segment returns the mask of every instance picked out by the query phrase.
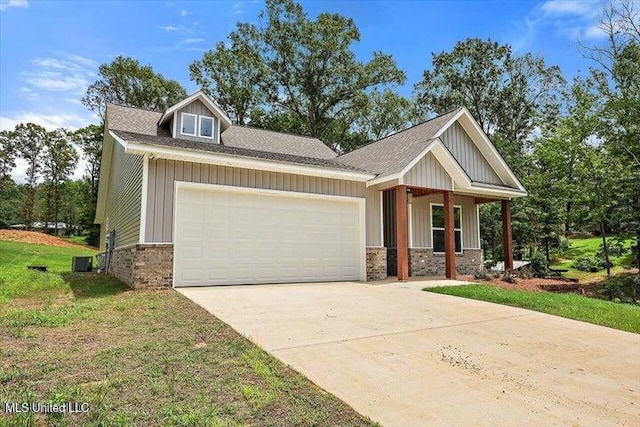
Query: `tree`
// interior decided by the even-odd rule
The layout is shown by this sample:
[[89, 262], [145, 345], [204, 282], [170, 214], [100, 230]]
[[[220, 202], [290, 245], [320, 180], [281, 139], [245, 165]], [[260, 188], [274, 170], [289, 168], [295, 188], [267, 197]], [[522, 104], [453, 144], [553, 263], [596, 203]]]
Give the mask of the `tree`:
[[93, 207], [93, 214], [87, 211], [87, 215], [83, 222], [83, 226], [87, 227], [93, 223], [98, 191], [100, 167], [102, 154], [103, 132], [103, 127], [96, 125], [90, 125], [69, 134], [70, 140], [81, 148], [82, 152], [82, 156], [86, 162], [84, 178], [89, 184], [89, 189], [90, 195], [89, 202]]
[[51, 220], [54, 224], [54, 228], [57, 234], [62, 195], [62, 190], [65, 183], [75, 168], [78, 158], [78, 154], [68, 141], [66, 133], [63, 129], [58, 129], [47, 133], [44, 143], [45, 150], [42, 159], [42, 171], [44, 179], [46, 215], [47, 223]]
[[263, 105], [266, 99], [265, 94], [260, 88], [260, 84], [265, 80], [267, 71], [259, 52], [252, 48], [241, 34], [251, 34], [251, 29], [246, 28], [246, 24], [238, 24], [238, 32], [231, 32], [229, 48], [224, 42], [219, 42], [214, 49], [206, 52], [201, 60], [194, 61], [189, 67], [191, 78], [205, 90], [229, 116], [233, 123], [240, 125], [247, 124], [253, 111], [258, 107]]
[[372, 91], [367, 97], [367, 104], [363, 112], [355, 121], [357, 132], [362, 133], [367, 141], [374, 141], [383, 138], [394, 133], [405, 129], [418, 120], [414, 111], [412, 102], [392, 91], [387, 89], [381, 92], [377, 90]]
[[[367, 62], [357, 60], [352, 49], [353, 43], [359, 41], [360, 34], [353, 20], [337, 14], [322, 13], [315, 20], [309, 18], [300, 5], [290, 0], [266, 0], [266, 10], [259, 15], [264, 25], [240, 24], [230, 36], [232, 47], [208, 52], [203, 59], [191, 65], [192, 78], [214, 88], [219, 99], [231, 99], [236, 88], [220, 80], [227, 75], [218, 71], [209, 74], [208, 64], [226, 64], [238, 74], [241, 82], [246, 82], [248, 91], [245, 104], [232, 108], [237, 120], [246, 120], [247, 112], [245, 107], [257, 106], [264, 99], [263, 109], [268, 112], [273, 109], [279, 113], [288, 114], [300, 121], [304, 127], [304, 134], [335, 143], [351, 131], [351, 127], [358, 116], [357, 111], [366, 105], [367, 91], [384, 85], [404, 82], [405, 76], [398, 68], [390, 55], [374, 52], [373, 57]], [[242, 54], [236, 57], [229, 53], [242, 48]]]
[[164, 110], [184, 99], [187, 95], [186, 91], [177, 81], [166, 78], [160, 74], [154, 72], [151, 66], [143, 66], [135, 59], [123, 56], [117, 56], [111, 63], [99, 65], [99, 78], [88, 87], [81, 102], [95, 112], [104, 120], [107, 103], [111, 103], [154, 110]]
[[491, 137], [494, 143], [516, 173], [523, 172], [520, 161], [527, 148], [528, 140], [533, 129], [542, 124], [541, 120], [549, 110], [558, 110], [555, 94], [564, 84], [559, 68], [546, 66], [543, 59], [534, 57], [530, 54], [514, 57], [510, 46], [499, 44], [490, 40], [468, 39], [456, 44], [451, 52], [433, 54], [433, 69], [424, 71], [422, 80], [414, 86], [416, 102], [424, 114], [445, 112], [460, 106], [467, 107], [485, 133]]
[[6, 228], [21, 221], [22, 217], [21, 207], [24, 196], [23, 192], [25, 186], [16, 184], [10, 177], [5, 180], [4, 185], [0, 187], [0, 228]]
[[17, 125], [14, 131], [9, 134], [9, 141], [21, 158], [26, 161], [27, 165], [26, 176], [26, 187], [24, 192], [22, 221], [29, 230], [34, 219], [34, 213], [38, 181], [40, 177], [42, 156], [45, 141], [47, 138], [47, 131], [41, 126], [31, 123]]
[[0, 190], [2, 190], [4, 186], [9, 184], [10, 176], [11, 172], [15, 166], [15, 150], [12, 143], [12, 136], [10, 131], [3, 130], [5, 131], [0, 131]]

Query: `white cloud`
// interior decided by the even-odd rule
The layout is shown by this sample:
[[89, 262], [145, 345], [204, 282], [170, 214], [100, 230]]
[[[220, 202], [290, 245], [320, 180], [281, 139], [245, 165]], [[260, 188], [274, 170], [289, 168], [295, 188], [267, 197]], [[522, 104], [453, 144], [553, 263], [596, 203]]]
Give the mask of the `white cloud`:
[[45, 90], [52, 91], [70, 91], [78, 93], [82, 93], [90, 83], [88, 79], [81, 75], [65, 75], [61, 72], [47, 71], [40, 71], [36, 72], [25, 72], [21, 73], [25, 81], [34, 87]]
[[66, 114], [62, 113], [47, 114], [36, 112], [20, 112], [9, 117], [5, 116], [0, 116], [0, 130], [13, 130], [18, 123], [35, 123], [50, 131], [61, 127], [73, 130], [86, 126], [92, 122], [86, 117], [74, 114]]
[[591, 40], [598, 39], [602, 39], [607, 37], [607, 35], [598, 24], [595, 24], [588, 27], [583, 31], [582, 36], [586, 39]]
[[188, 15], [192, 13], [191, 12], [185, 9], [181, 9], [183, 10], [180, 10], [180, 16], [183, 17]]
[[178, 29], [178, 27], [171, 25], [167, 25], [165, 26], [161, 26], [160, 29], [171, 32], [179, 30]]
[[541, 5], [542, 10], [550, 14], [563, 15], [567, 14], [572, 15], [577, 15], [582, 16], [591, 14], [593, 11], [594, 2], [585, 0], [549, 0]]
[[243, 5], [238, 1], [234, 3], [232, 7], [232, 14], [235, 15], [239, 15], [244, 13]]
[[29, 4], [27, 0], [3, 0], [1, 1], [0, 2], [0, 11], [3, 11], [9, 8], [25, 8], [29, 6]]
[[182, 43], [187, 44], [195, 44], [204, 42], [206, 40], [203, 38], [187, 38], [182, 41]]
[[57, 92], [69, 92], [69, 94], [77, 96], [85, 91], [87, 87], [96, 76], [95, 71], [97, 65], [96, 61], [77, 55], [59, 52], [51, 57], [41, 57], [33, 59], [34, 69], [22, 72], [21, 75], [26, 84], [22, 89], [24, 92], [31, 91], [35, 88], [46, 91]]

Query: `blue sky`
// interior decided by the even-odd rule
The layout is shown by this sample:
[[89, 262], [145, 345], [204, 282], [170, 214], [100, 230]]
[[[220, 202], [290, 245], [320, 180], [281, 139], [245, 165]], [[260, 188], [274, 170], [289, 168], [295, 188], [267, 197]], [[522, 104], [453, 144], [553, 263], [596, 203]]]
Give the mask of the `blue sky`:
[[[259, 11], [265, 6], [262, 1], [243, 0], [225, 1], [74, 1], [0, 0], [0, 129], [13, 129], [16, 123], [31, 121], [49, 128], [62, 127], [78, 128], [99, 120], [79, 102], [87, 86], [96, 79], [98, 66], [121, 54], [133, 57], [169, 78], [176, 79], [192, 92], [198, 89], [189, 78], [188, 65], [232, 32], [237, 21], [257, 22]], [[577, 41], [582, 40], [589, 44], [602, 42], [603, 35], [596, 26], [602, 0], [482, 1], [379, 1], [328, 1], [301, 1], [305, 9], [312, 17], [324, 11], [338, 13], [353, 18], [361, 33], [361, 40], [354, 48], [359, 57], [365, 61], [376, 50], [392, 54], [400, 68], [407, 73], [407, 83], [397, 90], [410, 97], [414, 83], [420, 80], [423, 70], [431, 65], [431, 53], [451, 50], [456, 42], [470, 37], [487, 38], [512, 45], [517, 53], [529, 52], [544, 57], [548, 65], [559, 65], [567, 79], [593, 65], [577, 51]]]

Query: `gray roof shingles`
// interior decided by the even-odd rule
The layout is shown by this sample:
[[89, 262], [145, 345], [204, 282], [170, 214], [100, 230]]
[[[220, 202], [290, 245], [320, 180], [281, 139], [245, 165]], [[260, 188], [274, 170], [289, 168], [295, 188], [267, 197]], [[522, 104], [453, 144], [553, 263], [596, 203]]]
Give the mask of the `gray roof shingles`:
[[118, 130], [111, 130], [114, 134], [125, 141], [160, 146], [179, 148], [204, 152], [209, 152], [272, 161], [301, 165], [318, 167], [335, 170], [368, 173], [355, 167], [339, 163], [331, 159], [323, 159], [286, 154], [233, 147], [217, 144], [180, 139], [169, 136], [158, 136], [129, 132]]
[[457, 109], [441, 115], [427, 121], [364, 146], [336, 158], [338, 162], [382, 176], [392, 175], [401, 171], [425, 149], [434, 137], [461, 109]]

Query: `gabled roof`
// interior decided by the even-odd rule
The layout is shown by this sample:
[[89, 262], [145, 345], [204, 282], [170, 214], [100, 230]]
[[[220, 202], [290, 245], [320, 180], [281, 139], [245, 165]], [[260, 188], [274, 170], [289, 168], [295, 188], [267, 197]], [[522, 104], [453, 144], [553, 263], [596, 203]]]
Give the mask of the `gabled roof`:
[[158, 122], [159, 125], [164, 124], [175, 112], [194, 101], [199, 100], [220, 119], [221, 125], [221, 129], [224, 129], [231, 125], [231, 121], [227, 115], [205, 94], [203, 90], [198, 90], [198, 91], [171, 107], [163, 113]]
[[[444, 132], [456, 122], [460, 124], [504, 184], [491, 186], [515, 190], [519, 195], [527, 192], [467, 109], [463, 106], [410, 128], [364, 146], [344, 155], [338, 157], [335, 161], [378, 174], [374, 183], [385, 181], [385, 177], [392, 178], [400, 178], [419, 160], [430, 151], [438, 150], [440, 153], [438, 161], [448, 163], [445, 168], [450, 174], [454, 172], [459, 175], [459, 181], [467, 182], [469, 175], [442, 142], [440, 138]], [[485, 183], [468, 180], [469, 184], [462, 187], [474, 188], [486, 186]], [[467, 178], [458, 173], [462, 170]]]
[[338, 157], [335, 161], [375, 173], [381, 176], [393, 175], [400, 172], [423, 152], [431, 140], [435, 138], [438, 133], [462, 108], [454, 110], [412, 127], [371, 143]]
[[244, 126], [232, 126], [223, 132], [221, 136], [223, 145], [230, 147], [241, 148], [266, 152], [285, 154], [322, 159], [329, 159], [337, 157], [337, 154], [320, 140], [316, 138], [300, 136]]

